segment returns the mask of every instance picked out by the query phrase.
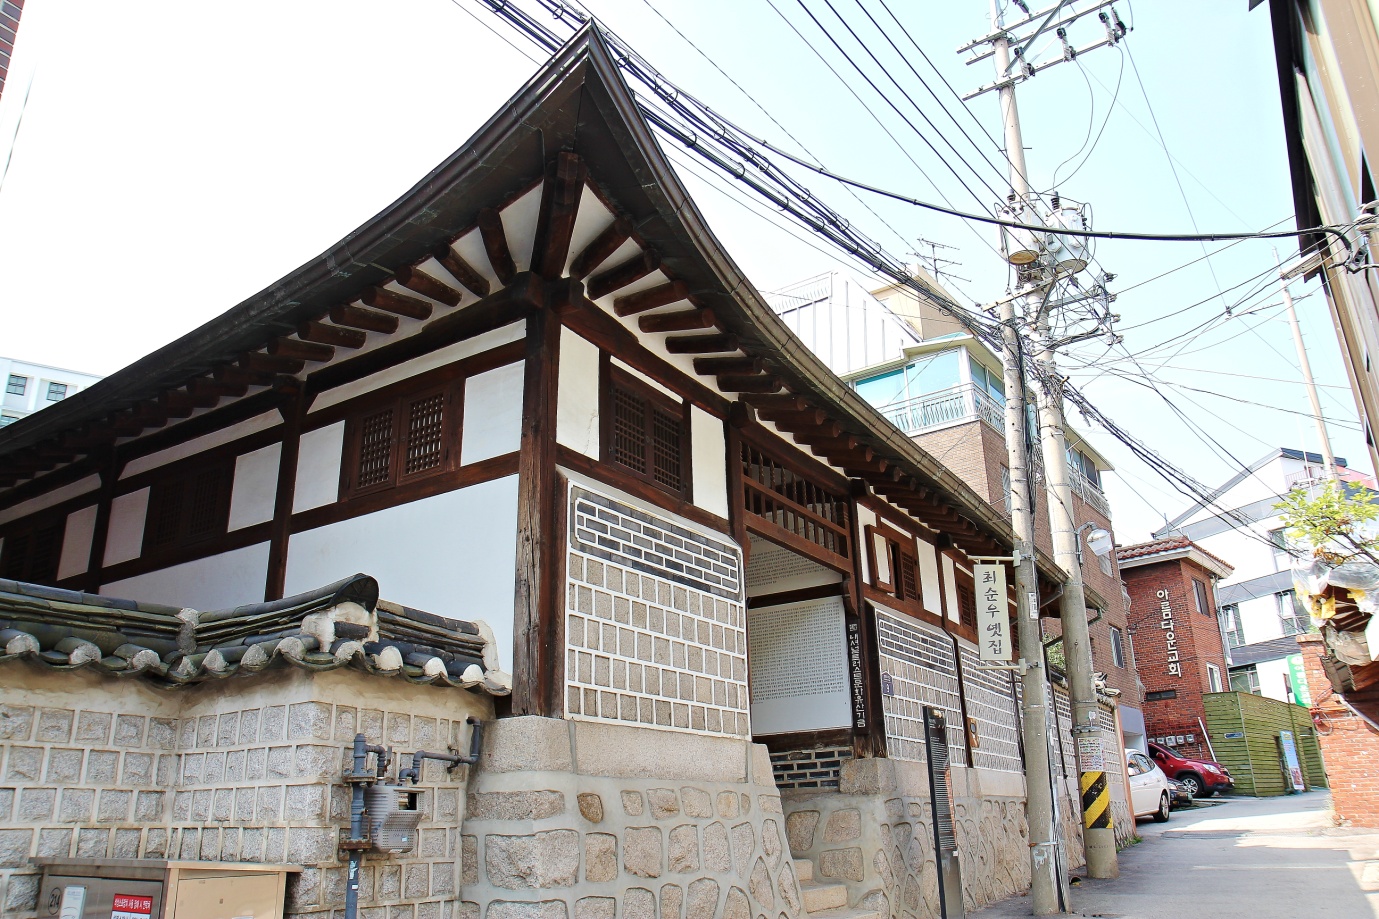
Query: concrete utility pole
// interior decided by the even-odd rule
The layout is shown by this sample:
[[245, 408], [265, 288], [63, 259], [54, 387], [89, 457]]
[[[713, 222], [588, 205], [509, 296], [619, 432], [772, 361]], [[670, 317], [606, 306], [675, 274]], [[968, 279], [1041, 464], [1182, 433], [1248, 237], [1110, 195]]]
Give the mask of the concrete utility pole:
[[[1044, 299], [1027, 297], [1022, 320], [1034, 333], [1042, 386], [1036, 387], [1054, 558], [1067, 574], [1060, 606], [1065, 664], [1070, 684], [1073, 730], [1078, 760], [1087, 870], [1092, 877], [1109, 878], [1119, 875], [1100, 723], [1100, 712], [1096, 697], [1076, 522], [1073, 518], [1062, 406], [1049, 313], [1061, 306], [1053, 291], [1063, 275], [1085, 269], [1086, 261], [1075, 252], [1056, 253], [1069, 247], [1066, 241], [1051, 241], [1047, 235], [1007, 228], [1003, 239], [1007, 259], [1021, 269], [1022, 283], [1049, 287]], [[1065, 12], [1066, 0], [1031, 13], [1007, 31], [996, 0], [992, 1], [992, 32], [959, 48], [962, 52], [990, 42], [996, 66], [996, 81], [963, 97], [970, 98], [994, 88], [999, 92], [1013, 192], [1008, 212], [1021, 223], [1039, 224], [1044, 221], [1029, 190], [1014, 85], [1042, 70], [1076, 58], [1081, 53], [1120, 41], [1128, 30], [1107, 0], [1078, 11]], [[1038, 37], [1051, 29], [1064, 47], [1063, 59], [1033, 66], [1023, 55]], [[1079, 49], [1071, 44], [1067, 31], [1077, 19], [1095, 13], [1105, 30], [1105, 39]], [[1049, 216], [1049, 226], [1067, 225], [1055, 194]], [[1016, 68], [1012, 71], [1011, 34], [1022, 29], [1031, 30], [1020, 39]], [[1008, 445], [1013, 459], [1016, 449], [1013, 433], [1008, 430]], [[1007, 366], [1007, 404], [1013, 395]], [[1011, 473], [1013, 483], [1016, 469], [1012, 460]], [[1041, 911], [1036, 897], [1035, 914]]]
[[[1061, 913], [1066, 904], [1061, 885], [1061, 864], [1049, 741], [1052, 712], [1040, 630], [1032, 492], [1026, 452], [1026, 401], [1018, 332], [1013, 301], [1008, 298], [1000, 304], [1004, 388], [1006, 397], [1005, 422], [1011, 489], [1012, 524], [1014, 535], [1017, 632], [1022, 663], [1022, 735], [1026, 761], [1026, 803], [1031, 863], [1031, 899], [1034, 916]], [[1017, 106], [1012, 85], [1005, 85], [998, 90], [1011, 168], [1014, 210], [1023, 214], [1029, 194]], [[998, 74], [1009, 68], [1009, 45], [1003, 33], [993, 41]], [[993, 29], [1001, 33], [999, 0], [991, 0]]]
[[[1288, 284], [1289, 276], [1280, 265], [1279, 270], [1281, 291], [1299, 359], [1300, 367], [1311, 404], [1312, 412], [1317, 426], [1325, 469], [1326, 478], [1334, 481], [1336, 477], [1334, 458], [1321, 408], [1317, 387], [1314, 381]], [[1278, 261], [1277, 249], [1275, 250], [1276, 264]]]

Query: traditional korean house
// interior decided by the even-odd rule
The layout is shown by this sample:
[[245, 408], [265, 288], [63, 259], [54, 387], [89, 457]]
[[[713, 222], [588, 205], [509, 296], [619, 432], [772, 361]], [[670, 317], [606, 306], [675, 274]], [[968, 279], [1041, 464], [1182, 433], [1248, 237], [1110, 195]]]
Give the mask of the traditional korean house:
[[[1005, 519], [826, 369], [785, 327], [717, 243], [641, 116], [597, 30], [574, 39], [465, 145], [390, 206], [326, 252], [204, 326], [70, 399], [0, 432], [0, 572], [7, 578], [149, 603], [219, 610], [282, 598], [366, 570], [398, 606], [485, 624], [495, 655], [474, 689], [497, 708], [461, 814], [436, 810], [421, 824], [454, 831], [458, 888], [420, 903], [466, 919], [787, 916], [841, 909], [889, 917], [938, 915], [940, 896], [972, 907], [1018, 891], [1029, 879], [1017, 688], [1009, 673], [978, 668], [972, 557], [1010, 555]], [[293, 915], [339, 909], [339, 884], [291, 898]], [[360, 903], [390, 904], [385, 855], [367, 857], [378, 878]], [[329, 846], [303, 857], [337, 872], [341, 856]], [[1062, 578], [1041, 555], [1045, 595]], [[961, 879], [935, 870], [960, 851]], [[946, 716], [937, 734], [924, 705]], [[1077, 808], [1064, 803], [1074, 844]]]

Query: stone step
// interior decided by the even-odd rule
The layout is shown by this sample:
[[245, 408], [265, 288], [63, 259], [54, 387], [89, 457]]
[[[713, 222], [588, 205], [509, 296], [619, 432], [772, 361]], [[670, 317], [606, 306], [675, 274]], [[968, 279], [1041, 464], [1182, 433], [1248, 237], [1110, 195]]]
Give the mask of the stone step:
[[811, 859], [806, 859], [794, 858], [793, 860], [796, 870], [797, 878], [801, 884], [809, 883], [813, 880], [814, 870], [814, 866]]
[[882, 919], [880, 912], [858, 908], [840, 907], [809, 913], [810, 919]]
[[839, 883], [801, 883], [801, 891], [806, 911], [812, 915], [837, 908], [846, 908], [848, 904], [848, 893], [846, 885]]

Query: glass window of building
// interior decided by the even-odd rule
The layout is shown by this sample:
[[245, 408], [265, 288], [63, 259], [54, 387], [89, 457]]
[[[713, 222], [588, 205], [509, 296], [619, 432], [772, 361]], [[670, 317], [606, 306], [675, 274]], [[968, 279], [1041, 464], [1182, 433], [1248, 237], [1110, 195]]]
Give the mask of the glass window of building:
[[1239, 647], [1245, 644], [1244, 631], [1238, 606], [1234, 604], [1229, 604], [1221, 607], [1219, 613], [1222, 630], [1228, 647], [1232, 648]]
[[1004, 383], [1000, 374], [989, 370], [969, 355], [969, 365], [973, 384], [976, 388], [992, 398], [999, 405], [1004, 406], [1005, 402]]
[[1257, 669], [1254, 664], [1244, 667], [1232, 669], [1230, 673], [1230, 682], [1232, 691], [1260, 694], [1260, 687]]
[[1281, 571], [1291, 567], [1291, 558], [1286, 543], [1283, 528], [1269, 531], [1268, 538], [1271, 545], [1275, 570]]
[[1121, 629], [1116, 627], [1110, 627], [1110, 640], [1112, 657], [1112, 661], [1115, 666], [1119, 668], [1126, 667], [1123, 639], [1123, 633]]
[[47, 401], [59, 401], [65, 398], [67, 394], [67, 384], [55, 382], [49, 382], [47, 390]]
[[1308, 613], [1296, 596], [1292, 589], [1275, 594], [1283, 636], [1297, 635], [1308, 631]]
[[1206, 666], [1208, 678], [1209, 692], [1222, 692], [1222, 681], [1220, 668], [1213, 664], [1207, 662]]
[[20, 395], [24, 395], [26, 390], [27, 378], [21, 375], [13, 374], [9, 374], [7, 382], [7, 394]]
[[1207, 591], [1205, 583], [1199, 579], [1192, 579], [1194, 600], [1197, 612], [1204, 615], [1210, 615], [1211, 611], [1208, 600]]

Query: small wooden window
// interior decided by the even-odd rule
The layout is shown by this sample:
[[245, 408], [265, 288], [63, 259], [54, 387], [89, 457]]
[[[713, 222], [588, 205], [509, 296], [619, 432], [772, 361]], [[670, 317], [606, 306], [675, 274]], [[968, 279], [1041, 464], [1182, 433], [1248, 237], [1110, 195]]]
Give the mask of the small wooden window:
[[[865, 529], [872, 585], [878, 589], [892, 595], [899, 601], [919, 603], [921, 599], [921, 585], [915, 539], [889, 527], [867, 525]], [[885, 577], [880, 567], [883, 561], [886, 568]]]
[[65, 526], [65, 517], [49, 518], [22, 524], [4, 534], [3, 548], [0, 552], [0, 575], [8, 579], [48, 585], [52, 585], [56, 581]]
[[347, 498], [389, 488], [417, 479], [453, 469], [457, 455], [455, 434], [459, 429], [458, 409], [462, 401], [460, 384], [404, 394], [382, 403], [372, 402], [349, 417], [346, 423], [345, 453], [341, 473], [341, 498]]
[[956, 590], [958, 605], [959, 623], [975, 631], [977, 627], [977, 607], [974, 588], [958, 583]]
[[689, 442], [686, 407], [605, 360], [603, 373], [602, 410], [602, 457], [605, 462], [616, 464], [632, 476], [673, 494], [687, 497], [689, 489]]
[[211, 466], [199, 466], [171, 473], [151, 487], [143, 543], [143, 553], [148, 554], [206, 542], [224, 534], [227, 530], [234, 467], [232, 462], [221, 461]]

